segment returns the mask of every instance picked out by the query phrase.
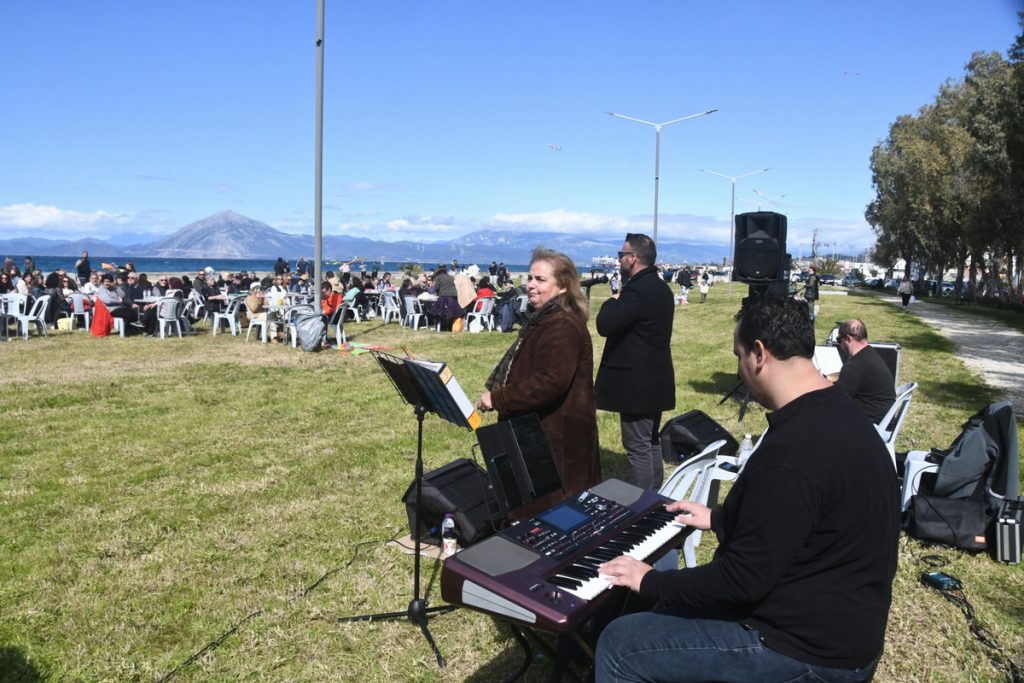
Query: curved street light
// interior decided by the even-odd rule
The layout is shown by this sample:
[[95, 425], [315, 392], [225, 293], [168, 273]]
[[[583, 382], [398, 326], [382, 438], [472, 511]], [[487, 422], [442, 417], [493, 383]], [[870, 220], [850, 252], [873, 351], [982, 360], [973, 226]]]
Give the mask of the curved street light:
[[655, 164], [654, 187], [654, 207], [652, 240], [657, 244], [658, 210], [659, 185], [660, 147], [660, 139], [661, 129], [667, 126], [683, 121], [711, 114], [717, 111], [717, 109], [713, 109], [661, 123], [656, 123], [621, 114], [613, 112], [606, 112], [611, 116], [640, 123], [646, 125], [654, 127], [656, 134], [656, 149]]
[[[730, 230], [730, 238], [729, 249], [734, 251], [735, 229], [735, 192], [737, 180], [760, 173], [767, 172], [770, 168], [765, 168], [749, 172], [735, 176], [731, 176], [702, 168], [698, 170], [704, 173], [725, 178], [731, 181], [731, 207]], [[731, 295], [732, 281], [733, 281], [732, 274], [730, 274], [729, 283], [729, 291]], [[735, 268], [735, 263], [732, 267]]]

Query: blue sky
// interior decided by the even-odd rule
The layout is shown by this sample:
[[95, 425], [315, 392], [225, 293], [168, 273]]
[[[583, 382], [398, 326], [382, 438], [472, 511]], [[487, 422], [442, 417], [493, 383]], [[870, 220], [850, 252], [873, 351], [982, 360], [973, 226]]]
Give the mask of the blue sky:
[[[737, 212], [772, 208], [790, 216], [789, 251], [806, 254], [813, 229], [837, 250], [860, 251], [874, 241], [862, 213], [873, 195], [867, 158], [894, 119], [931, 101], [944, 79], [959, 78], [973, 51], [1007, 51], [1018, 31], [1019, 0], [808, 2], [693, 2], [689, 0], [462, 2], [376, 0], [344, 3], [327, 0], [325, 37], [324, 232], [386, 239], [447, 239], [478, 229], [555, 230], [616, 237], [629, 229], [649, 231], [653, 206], [654, 130], [608, 116], [610, 110], [658, 123], [716, 107], [719, 111], [662, 130], [659, 236], [728, 246], [730, 183], [698, 171], [700, 167], [733, 176], [768, 166], [772, 170], [737, 183]], [[0, 237], [110, 237], [122, 233], [164, 234], [227, 208], [291, 233], [313, 233], [316, 0], [178, 0], [170, 2], [2, 0], [0, 9]]]

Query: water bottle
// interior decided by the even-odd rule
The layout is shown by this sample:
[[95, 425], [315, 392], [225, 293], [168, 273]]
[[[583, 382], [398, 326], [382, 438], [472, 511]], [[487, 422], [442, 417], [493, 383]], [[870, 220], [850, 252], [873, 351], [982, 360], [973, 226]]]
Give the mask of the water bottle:
[[750, 456], [753, 450], [753, 444], [751, 434], [745, 434], [740, 446], [738, 458], [738, 464], [741, 468]]
[[442, 550], [442, 558], [447, 558], [455, 554], [458, 550], [458, 533], [453, 513], [446, 513], [441, 526]]

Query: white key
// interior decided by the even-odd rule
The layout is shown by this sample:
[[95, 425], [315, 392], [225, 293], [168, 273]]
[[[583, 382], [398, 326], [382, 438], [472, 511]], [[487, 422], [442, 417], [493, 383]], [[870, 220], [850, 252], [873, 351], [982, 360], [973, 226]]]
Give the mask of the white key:
[[[664, 525], [642, 542], [626, 553], [630, 557], [642, 561], [651, 555], [671, 540], [685, 525], [673, 521]], [[590, 600], [612, 586], [602, 575], [598, 574], [598, 576], [587, 580], [578, 588], [569, 588], [565, 587], [561, 589], [584, 600]]]

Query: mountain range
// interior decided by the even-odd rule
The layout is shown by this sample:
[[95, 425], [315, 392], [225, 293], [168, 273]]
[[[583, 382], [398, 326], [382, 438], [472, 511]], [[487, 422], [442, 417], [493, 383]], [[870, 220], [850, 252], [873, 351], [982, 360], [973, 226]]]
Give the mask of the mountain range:
[[[152, 242], [127, 245], [91, 238], [64, 241], [41, 238], [20, 238], [0, 241], [0, 254], [46, 256], [78, 256], [84, 249], [95, 255], [111, 257], [209, 258], [224, 259], [294, 259], [301, 255], [309, 257], [314, 254], [314, 236], [283, 233], [264, 223], [227, 210], [187, 225], [166, 237]], [[511, 263], [527, 263], [532, 250], [540, 245], [566, 253], [578, 263], [587, 263], [594, 257], [614, 254], [622, 247], [621, 235], [610, 235], [605, 239], [555, 232], [534, 232], [479, 230], [451, 240], [388, 242], [355, 237], [325, 235], [322, 239], [322, 253], [325, 259], [347, 260], [359, 256], [387, 261], [450, 262], [453, 258], [465, 264], [474, 263], [485, 264], [493, 260]], [[721, 247], [689, 242], [661, 240], [658, 246], [660, 262], [717, 262], [725, 255]]]

